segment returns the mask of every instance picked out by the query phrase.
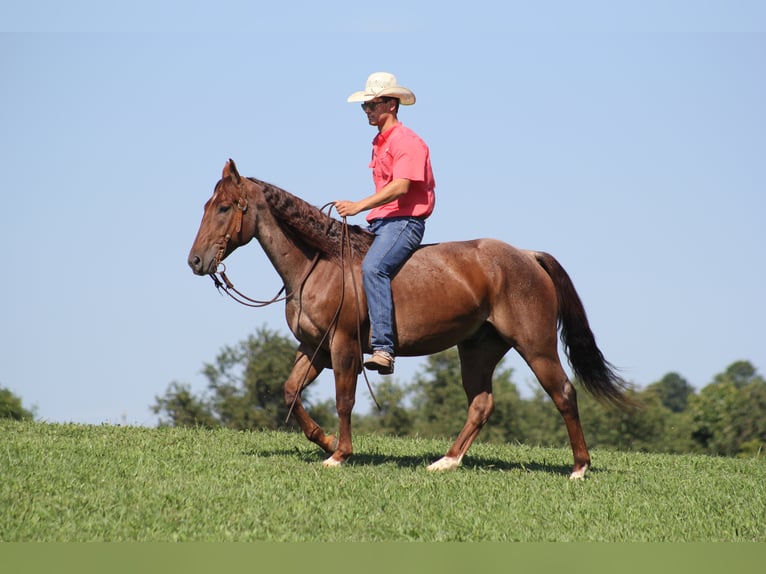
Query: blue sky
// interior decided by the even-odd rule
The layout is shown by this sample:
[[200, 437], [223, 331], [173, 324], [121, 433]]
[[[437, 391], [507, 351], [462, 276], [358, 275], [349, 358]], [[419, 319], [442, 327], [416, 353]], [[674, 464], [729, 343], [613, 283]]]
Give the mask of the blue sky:
[[[367, 164], [373, 131], [357, 106], [344, 101], [374, 71], [391, 71], [419, 96], [416, 106], [403, 108], [399, 118], [429, 142], [437, 185], [437, 210], [426, 228], [426, 242], [495, 237], [521, 247], [549, 251], [566, 267], [580, 292], [601, 349], [629, 380], [644, 387], [672, 370], [700, 389], [735, 360], [746, 359], [766, 373], [764, 266], [766, 187], [766, 3], [730, 2], [473, 2], [466, 4], [419, 2], [280, 2], [266, 7], [244, 2], [132, 3], [43, 2], [5, 3], [0, 7], [0, 239], [6, 253], [0, 291], [0, 385], [18, 394], [42, 419], [59, 422], [156, 424], [149, 407], [173, 380], [204, 392], [203, 364], [263, 325], [287, 334], [282, 306], [251, 311], [217, 295], [210, 280], [193, 276], [185, 262], [206, 202], [228, 157], [234, 158], [243, 174], [268, 180], [316, 204], [365, 196], [373, 189]], [[269, 298], [279, 289], [279, 279], [255, 243], [230, 257], [228, 272], [239, 288], [259, 298]], [[506, 363], [523, 389], [532, 383], [531, 371], [511, 352]], [[408, 358], [397, 363], [398, 381], [407, 381], [423, 363]], [[314, 387], [314, 398], [332, 397], [332, 380], [325, 374]], [[357, 398], [362, 410], [369, 401], [362, 381]]]

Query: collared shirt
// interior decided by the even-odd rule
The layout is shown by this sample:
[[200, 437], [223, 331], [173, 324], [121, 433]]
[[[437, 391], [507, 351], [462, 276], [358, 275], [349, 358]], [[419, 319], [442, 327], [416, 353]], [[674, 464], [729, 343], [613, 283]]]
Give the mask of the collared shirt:
[[435, 204], [435, 183], [431, 167], [429, 149], [423, 140], [413, 131], [398, 122], [385, 132], [377, 134], [372, 143], [373, 147], [372, 158], [369, 166], [372, 172], [376, 193], [394, 179], [408, 179], [411, 183], [407, 193], [393, 201], [372, 209], [365, 218], [369, 221], [380, 218], [411, 216], [425, 218], [432, 214]]

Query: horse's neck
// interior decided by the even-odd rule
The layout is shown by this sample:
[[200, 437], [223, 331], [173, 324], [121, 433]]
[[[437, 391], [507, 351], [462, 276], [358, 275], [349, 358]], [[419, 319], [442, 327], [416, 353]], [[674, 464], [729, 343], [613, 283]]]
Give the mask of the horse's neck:
[[282, 280], [287, 290], [292, 291], [305, 274], [306, 267], [312, 262], [310, 256], [286, 235], [261, 194], [256, 202], [256, 216], [255, 237], [261, 245], [264, 251]]

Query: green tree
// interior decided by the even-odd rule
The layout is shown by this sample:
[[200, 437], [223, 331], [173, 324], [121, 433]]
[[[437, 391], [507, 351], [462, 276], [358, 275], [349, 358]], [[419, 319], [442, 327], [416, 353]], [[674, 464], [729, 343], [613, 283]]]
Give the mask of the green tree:
[[743, 439], [740, 444], [738, 456], [755, 456], [762, 455], [766, 449], [766, 383], [762, 378], [759, 380], [755, 379], [742, 389], [744, 400], [748, 407], [748, 416], [743, 422], [742, 428], [743, 432]]
[[425, 367], [416, 374], [413, 386], [413, 406], [415, 413], [417, 431], [424, 436], [437, 437], [451, 437], [456, 436], [465, 422], [467, 414], [467, 401], [462, 385], [459, 356], [457, 349], [453, 347], [445, 351], [428, 356]]
[[739, 361], [729, 366], [724, 372], [715, 376], [713, 382], [705, 387], [690, 401], [691, 434], [698, 450], [709, 454], [730, 456], [743, 455], [759, 452], [766, 443], [766, 382], [749, 362]]
[[0, 387], [0, 418], [8, 418], [20, 421], [34, 419], [34, 412], [23, 407], [21, 398], [15, 395], [8, 389]]
[[657, 394], [661, 402], [666, 408], [675, 413], [679, 413], [685, 411], [688, 405], [689, 398], [694, 392], [694, 388], [689, 384], [687, 380], [677, 373], [672, 372], [667, 374], [659, 381], [648, 386], [646, 390]]
[[714, 377], [713, 384], [728, 382], [734, 385], [737, 389], [741, 389], [754, 382], [758, 382], [762, 383], [766, 382], [758, 373], [755, 367], [748, 361], [741, 360], [735, 362], [728, 366], [726, 370], [722, 373], [718, 374]]
[[627, 392], [628, 398], [636, 404], [637, 408], [625, 410], [599, 402], [586, 393], [580, 393], [580, 410], [582, 423], [590, 446], [596, 447], [647, 452], [683, 452], [689, 449], [688, 430], [683, 423], [683, 417], [667, 408], [662, 402], [660, 394], [654, 389], [641, 392], [631, 387]]
[[289, 409], [283, 402], [283, 384], [289, 375], [295, 359], [295, 341], [262, 327], [236, 346], [223, 348], [213, 364], [205, 364], [203, 374], [207, 377], [209, 389], [212, 393], [212, 407], [224, 427], [237, 429], [284, 428]]
[[[293, 422], [286, 422], [289, 410], [283, 400], [283, 385], [293, 367], [296, 347], [294, 340], [263, 327], [235, 346], [226, 346], [219, 353], [214, 362], [205, 364], [202, 372], [209, 382], [206, 397], [194, 396], [187, 385], [172, 383], [163, 397], [156, 397], [156, 403], [152, 408], [155, 413], [163, 415], [162, 424], [185, 425], [222, 426], [235, 429], [277, 429], [291, 427]], [[303, 394], [305, 400], [310, 398], [306, 389]]]
[[550, 398], [541, 387], [537, 386], [531, 398], [525, 399], [520, 402], [517, 416], [520, 428], [520, 435], [517, 440], [523, 443], [535, 446], [555, 446], [560, 447], [569, 445], [568, 435], [563, 419]]
[[220, 426], [220, 423], [213, 414], [208, 404], [191, 392], [189, 385], [172, 382], [162, 397], [155, 397], [156, 403], [151, 408], [155, 414], [161, 415], [160, 426], [199, 426], [207, 428], [214, 428]]
[[740, 431], [738, 422], [743, 418], [745, 407], [742, 396], [735, 385], [730, 380], [706, 385], [692, 401], [690, 405], [690, 412], [692, 424], [692, 437], [701, 451], [710, 454], [732, 456], [738, 453]]
[[413, 433], [414, 423], [414, 412], [405, 405], [409, 391], [407, 387], [400, 386], [391, 378], [387, 378], [378, 384], [374, 391], [378, 405], [374, 406], [370, 414], [358, 417], [354, 424], [360, 432], [378, 432], [385, 435], [408, 436]]

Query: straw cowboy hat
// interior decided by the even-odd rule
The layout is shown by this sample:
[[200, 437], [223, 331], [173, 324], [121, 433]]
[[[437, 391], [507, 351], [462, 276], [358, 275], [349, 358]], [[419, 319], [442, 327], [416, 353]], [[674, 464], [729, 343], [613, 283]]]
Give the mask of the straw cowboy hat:
[[406, 105], [410, 105], [414, 104], [416, 100], [415, 95], [410, 89], [397, 85], [397, 79], [393, 74], [385, 72], [377, 72], [370, 75], [367, 80], [364, 90], [355, 92], [348, 97], [347, 102], [365, 102], [373, 99], [377, 97], [394, 97], [399, 99], [401, 104]]

